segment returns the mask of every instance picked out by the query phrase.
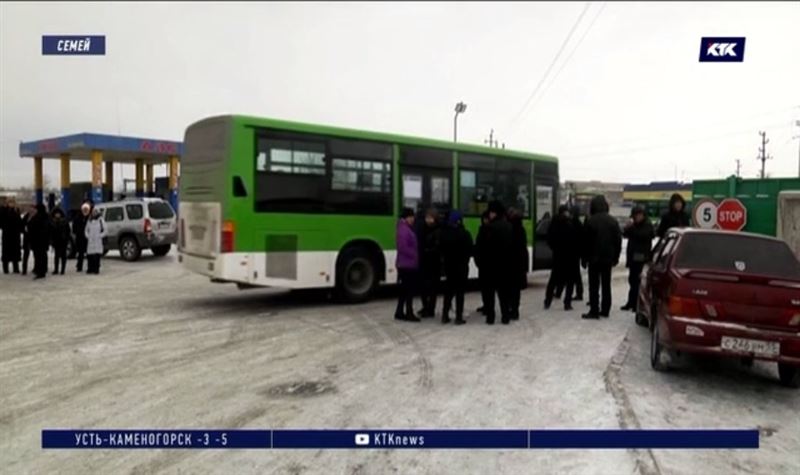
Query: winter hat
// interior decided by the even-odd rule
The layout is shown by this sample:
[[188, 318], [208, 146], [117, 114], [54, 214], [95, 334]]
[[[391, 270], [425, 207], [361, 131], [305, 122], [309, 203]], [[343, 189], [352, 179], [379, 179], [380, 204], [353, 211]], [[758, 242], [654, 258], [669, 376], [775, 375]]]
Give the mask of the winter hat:
[[488, 211], [494, 213], [498, 215], [504, 215], [505, 213], [505, 208], [501, 202], [496, 200], [494, 200], [488, 204]]
[[449, 215], [448, 218], [448, 223], [452, 225], [454, 225], [458, 223], [462, 220], [462, 214], [457, 210], [452, 210]]

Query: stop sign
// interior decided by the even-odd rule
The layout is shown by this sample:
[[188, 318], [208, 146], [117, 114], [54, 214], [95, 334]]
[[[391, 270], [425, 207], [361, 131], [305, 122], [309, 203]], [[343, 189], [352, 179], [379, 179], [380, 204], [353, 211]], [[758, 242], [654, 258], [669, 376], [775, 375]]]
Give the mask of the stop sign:
[[720, 229], [732, 231], [739, 231], [746, 225], [747, 217], [747, 211], [743, 204], [737, 199], [730, 198], [722, 201], [717, 208], [717, 224]]

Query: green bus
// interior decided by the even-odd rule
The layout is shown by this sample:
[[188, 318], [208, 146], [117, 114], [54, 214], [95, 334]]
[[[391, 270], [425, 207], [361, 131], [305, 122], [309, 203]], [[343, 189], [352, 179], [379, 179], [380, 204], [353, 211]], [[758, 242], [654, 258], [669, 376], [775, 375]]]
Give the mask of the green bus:
[[[243, 287], [260, 286], [296, 289], [334, 287], [346, 301], [365, 301], [380, 283], [396, 284], [395, 235], [397, 220], [402, 207], [435, 208], [443, 212], [455, 208], [463, 211], [465, 224], [475, 237], [486, 204], [495, 198], [523, 212], [534, 268], [549, 267], [549, 255], [534, 247], [533, 225], [547, 213], [554, 216], [559, 179], [557, 158], [550, 156], [428, 139], [263, 118], [233, 115], [207, 118], [187, 127], [181, 164], [179, 223], [179, 261], [189, 270], [210, 277], [213, 282], [231, 282]], [[470, 277], [477, 277], [477, 269], [472, 265]]]

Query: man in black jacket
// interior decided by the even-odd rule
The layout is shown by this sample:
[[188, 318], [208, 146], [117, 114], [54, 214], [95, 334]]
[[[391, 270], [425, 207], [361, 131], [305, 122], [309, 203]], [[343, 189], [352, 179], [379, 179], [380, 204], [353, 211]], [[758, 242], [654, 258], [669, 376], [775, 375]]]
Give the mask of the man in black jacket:
[[24, 228], [24, 224], [20, 215], [20, 211], [16, 204], [16, 202], [12, 199], [0, 209], [2, 212], [2, 220], [1, 224], [3, 233], [2, 240], [2, 264], [4, 273], [9, 273], [9, 263], [14, 273], [19, 273], [19, 264], [21, 252], [21, 234]]
[[438, 212], [434, 209], [428, 209], [425, 214], [423, 222], [419, 228], [418, 241], [420, 249], [420, 267], [422, 283], [421, 296], [423, 307], [419, 316], [425, 318], [434, 317], [441, 276], [440, 229], [438, 221]]
[[[603, 195], [596, 195], [590, 203], [590, 216], [585, 225], [585, 231], [584, 264], [588, 264], [589, 274], [590, 311], [581, 317], [587, 319], [595, 319], [609, 316], [611, 305], [611, 269], [618, 264], [621, 248], [622, 237], [619, 222], [608, 214], [609, 207]], [[598, 295], [602, 286], [602, 303]]]
[[88, 201], [84, 201], [81, 206], [80, 211], [74, 216], [72, 227], [72, 231], [74, 239], [76, 254], [76, 272], [83, 272], [83, 262], [86, 255], [87, 245], [88, 243], [85, 234], [85, 229], [92, 207], [92, 203]]
[[627, 303], [620, 309], [624, 311], [635, 310], [637, 302], [641, 274], [645, 263], [649, 261], [651, 253], [652, 242], [655, 236], [654, 228], [648, 219], [646, 218], [644, 208], [637, 206], [632, 209], [631, 216], [632, 218], [626, 226], [623, 232], [623, 236], [628, 239], [626, 254], [626, 265], [629, 269], [629, 291]]
[[486, 255], [482, 259], [487, 272], [487, 283], [488, 287], [486, 307], [484, 311], [486, 318], [486, 323], [492, 325], [495, 321], [495, 311], [494, 298], [496, 293], [500, 304], [502, 323], [506, 324], [510, 323], [511, 318], [509, 301], [510, 287], [516, 284], [514, 269], [513, 234], [511, 224], [507, 221], [504, 206], [498, 201], [492, 201], [488, 208], [490, 222], [487, 226], [486, 245]]
[[572, 256], [579, 253], [568, 206], [562, 204], [558, 210], [558, 214], [551, 221], [547, 234], [547, 242], [553, 253], [552, 267], [546, 290], [544, 308], [549, 309], [551, 305], [554, 293], [566, 287], [565, 304], [565, 309], [570, 310], [573, 286], [571, 271]]
[[53, 275], [58, 274], [60, 269], [60, 274], [64, 275], [67, 259], [67, 248], [71, 238], [69, 233], [71, 233], [68, 221], [65, 219], [63, 211], [59, 208], [55, 208], [52, 212], [52, 226], [51, 241], [55, 254], [55, 258]]
[[27, 224], [28, 236], [30, 247], [34, 257], [34, 279], [41, 279], [45, 277], [47, 273], [47, 251], [50, 245], [50, 239], [51, 223], [44, 204], [38, 204], [36, 207], [36, 212]]
[[465, 324], [463, 317], [464, 296], [469, 272], [469, 263], [472, 256], [472, 249], [473, 245], [471, 234], [464, 228], [460, 212], [453, 210], [449, 213], [448, 222], [441, 231], [441, 251], [443, 260], [445, 279], [445, 292], [443, 306], [442, 323], [446, 324], [450, 322], [449, 314], [453, 298], [456, 300], [455, 313], [455, 325]]
[[669, 203], [669, 211], [668, 211], [662, 215], [658, 228], [657, 234], [660, 239], [664, 237], [666, 233], [670, 228], [677, 227], [688, 227], [690, 224], [690, 219], [688, 214], [685, 209], [686, 205], [685, 201], [679, 193], [676, 193], [671, 196]]

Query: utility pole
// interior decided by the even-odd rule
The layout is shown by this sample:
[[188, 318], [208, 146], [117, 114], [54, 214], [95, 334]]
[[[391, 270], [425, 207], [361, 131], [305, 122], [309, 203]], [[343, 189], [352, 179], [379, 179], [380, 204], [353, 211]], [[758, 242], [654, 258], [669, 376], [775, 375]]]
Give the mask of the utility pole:
[[760, 178], [763, 179], [765, 178], [765, 164], [767, 159], [771, 159], [772, 157], [766, 155], [766, 145], [770, 142], [766, 137], [766, 132], [760, 131], [759, 133], [761, 137], [762, 143], [761, 147], [759, 150], [760, 155], [758, 158], [762, 162]]
[[491, 129], [488, 141], [484, 139], [484, 143], [487, 143], [489, 147], [494, 147], [495, 145], [495, 141], [494, 143], [493, 136], [494, 131], [495, 130]]
[[466, 111], [467, 106], [464, 102], [460, 102], [456, 104], [455, 109], [453, 134], [453, 138], [454, 142], [457, 142], [457, 124], [458, 116]]
[[741, 160], [740, 159], [736, 159], [736, 176], [739, 177], [740, 177]]

